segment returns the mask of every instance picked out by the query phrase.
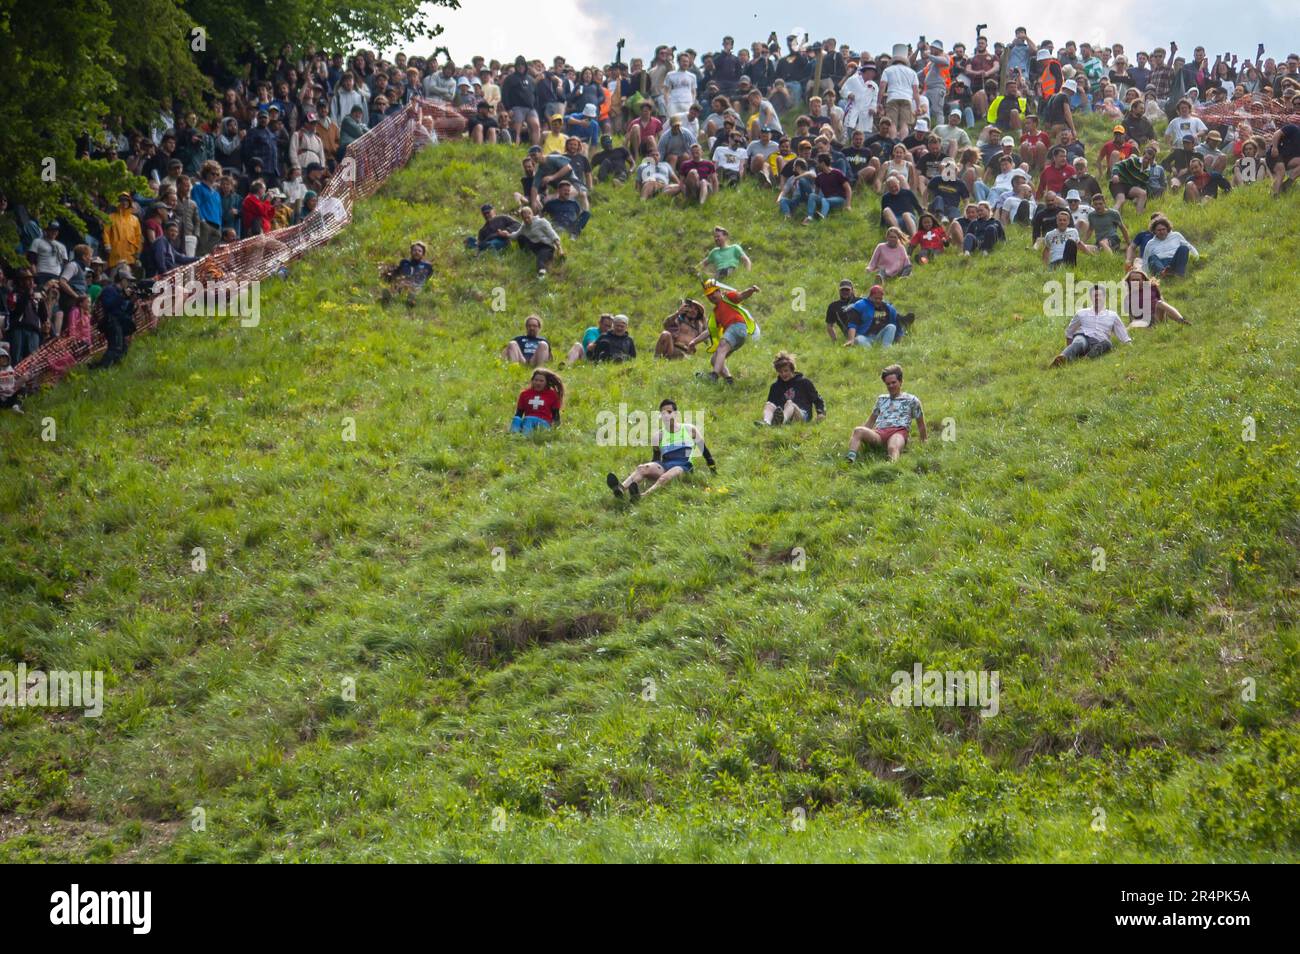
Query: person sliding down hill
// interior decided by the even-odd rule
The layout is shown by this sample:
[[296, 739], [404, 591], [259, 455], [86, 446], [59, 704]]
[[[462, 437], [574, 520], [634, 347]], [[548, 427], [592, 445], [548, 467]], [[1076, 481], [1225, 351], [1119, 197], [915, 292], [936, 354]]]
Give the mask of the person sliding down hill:
[[[817, 421], [825, 417], [825, 404], [813, 383], [795, 369], [795, 356], [782, 350], [774, 358], [773, 365], [778, 377], [769, 390], [767, 401], [764, 406], [762, 419], [754, 423], [760, 426], [772, 426], [777, 423], [788, 424], [797, 419], [802, 422], [812, 421], [815, 407]], [[780, 421], [775, 420], [779, 413]]]
[[911, 421], [916, 420], [919, 439], [923, 442], [929, 438], [920, 400], [915, 396], [902, 390], [903, 372], [901, 366], [894, 364], [882, 369], [881, 378], [887, 388], [887, 394], [880, 395], [866, 424], [858, 427], [852, 433], [846, 458], [849, 463], [855, 462], [862, 444], [885, 448], [890, 462], [897, 461], [909, 438]]
[[529, 434], [540, 428], [548, 430], [559, 425], [564, 396], [564, 384], [557, 374], [545, 368], [538, 368], [533, 373], [529, 386], [522, 391], [518, 397], [514, 416], [509, 429], [511, 433]]
[[715, 381], [720, 378], [732, 385], [734, 380], [726, 364], [727, 356], [739, 349], [752, 337], [758, 337], [759, 331], [757, 324], [742, 303], [759, 290], [758, 285], [751, 285], [741, 292], [710, 279], [703, 282], [703, 291], [713, 306], [706, 331], [693, 340], [692, 345], [699, 344], [707, 338], [710, 342], [709, 350], [712, 354], [712, 372], [697, 372], [697, 376], [710, 378]]
[[[665, 398], [659, 406], [660, 424], [654, 436], [652, 461], [636, 466], [624, 481], [620, 482], [615, 474], [607, 473], [606, 483], [616, 497], [623, 498], [625, 491], [635, 501], [672, 481], [676, 478], [693, 470], [692, 458], [698, 451], [710, 469], [716, 473], [716, 464], [699, 431], [694, 425], [681, 423], [678, 418], [678, 409], [675, 401]], [[639, 487], [642, 480], [655, 481], [643, 494]]]
[[[410, 247], [409, 258], [403, 259], [396, 265], [386, 270], [384, 277], [396, 287], [407, 291], [407, 307], [414, 306], [416, 295], [422, 288], [432, 273], [432, 266], [425, 259], [426, 248], [423, 242], [416, 241]], [[385, 288], [381, 296], [382, 302], [386, 303], [392, 298], [392, 288]]]

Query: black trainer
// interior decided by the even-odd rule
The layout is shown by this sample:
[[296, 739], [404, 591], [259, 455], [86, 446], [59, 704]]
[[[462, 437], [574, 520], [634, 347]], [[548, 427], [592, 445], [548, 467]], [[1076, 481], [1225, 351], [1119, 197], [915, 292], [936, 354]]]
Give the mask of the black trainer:
[[620, 499], [624, 497], [624, 492], [621, 483], [614, 473], [608, 473], [606, 480], [607, 484], [615, 496]]

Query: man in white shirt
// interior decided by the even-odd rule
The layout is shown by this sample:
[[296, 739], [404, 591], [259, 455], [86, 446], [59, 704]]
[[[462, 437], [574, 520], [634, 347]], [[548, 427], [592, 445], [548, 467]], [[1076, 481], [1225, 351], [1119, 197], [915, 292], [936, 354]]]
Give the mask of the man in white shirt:
[[1052, 360], [1050, 367], [1055, 368], [1069, 361], [1082, 357], [1094, 358], [1105, 354], [1112, 349], [1112, 336], [1121, 343], [1130, 344], [1131, 339], [1122, 321], [1116, 312], [1105, 307], [1107, 294], [1105, 287], [1099, 284], [1092, 287], [1091, 294], [1091, 306], [1078, 312], [1065, 330], [1066, 348]]
[[933, 129], [934, 134], [939, 137], [944, 155], [956, 159], [962, 151], [971, 147], [971, 141], [967, 132], [962, 126], [963, 115], [960, 108], [954, 108], [949, 111], [947, 123], [940, 124]]
[[1061, 209], [1056, 216], [1056, 228], [1045, 232], [1041, 238], [1044, 262], [1050, 268], [1055, 268], [1061, 265], [1074, 266], [1077, 262], [1077, 254], [1081, 250], [1090, 255], [1097, 250], [1081, 240], [1078, 230], [1074, 227], [1071, 212], [1067, 209]]
[[920, 83], [916, 72], [907, 64], [907, 45], [897, 43], [893, 49], [893, 63], [886, 68], [882, 77], [882, 84], [885, 101], [884, 113], [892, 121], [896, 136], [901, 139], [906, 137], [920, 108]]
[[730, 145], [724, 143], [716, 147], [711, 158], [718, 169], [719, 180], [724, 183], [736, 184], [742, 178], [748, 155], [745, 147], [743, 134], [737, 131], [733, 135]]
[[683, 52], [677, 56], [678, 69], [667, 73], [664, 82], [664, 91], [668, 114], [685, 114], [696, 99], [698, 81], [696, 75], [689, 70], [689, 56]]
[[847, 133], [850, 137], [854, 131], [861, 131], [865, 134], [874, 133], [874, 118], [879, 105], [879, 87], [875, 80], [876, 64], [869, 60], [861, 64], [857, 72], [846, 80], [841, 88], [841, 95], [847, 102], [844, 121]]
[[27, 253], [35, 274], [36, 290], [43, 290], [45, 285], [49, 281], [58, 279], [64, 267], [71, 259], [65, 246], [57, 240], [60, 224], [57, 220], [51, 220], [44, 228], [43, 235], [32, 242]]
[[1165, 132], [1165, 138], [1175, 145], [1183, 141], [1183, 137], [1191, 135], [1199, 142], [1207, 135], [1208, 127], [1200, 118], [1192, 115], [1192, 102], [1188, 99], [1179, 100], [1177, 107], [1178, 115], [1171, 119]]

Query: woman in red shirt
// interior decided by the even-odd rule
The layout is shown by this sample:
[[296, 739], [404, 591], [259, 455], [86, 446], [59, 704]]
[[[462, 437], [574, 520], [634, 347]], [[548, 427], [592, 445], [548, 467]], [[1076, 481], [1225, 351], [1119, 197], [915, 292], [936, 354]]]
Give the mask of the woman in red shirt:
[[945, 229], [940, 226], [934, 214], [927, 212], [921, 215], [917, 230], [910, 239], [910, 244], [913, 248], [920, 247], [921, 253], [918, 260], [919, 264], [926, 264], [931, 258], [940, 254], [948, 244], [949, 240]]
[[559, 425], [564, 396], [564, 384], [557, 374], [547, 369], [539, 368], [533, 372], [529, 387], [522, 391], [517, 400], [515, 413], [510, 426], [510, 433], [529, 434], [538, 428], [549, 429]]

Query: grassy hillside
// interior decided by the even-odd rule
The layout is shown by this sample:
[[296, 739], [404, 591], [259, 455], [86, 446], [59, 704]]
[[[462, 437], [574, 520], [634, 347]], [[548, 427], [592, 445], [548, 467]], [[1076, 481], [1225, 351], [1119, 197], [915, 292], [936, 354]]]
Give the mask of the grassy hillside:
[[[1262, 184], [1201, 208], [1161, 202], [1204, 255], [1188, 279], [1166, 282], [1166, 295], [1195, 324], [1136, 332], [1135, 346], [1049, 374], [1064, 322], [1042, 317], [1045, 273], [1022, 228], [989, 260], [949, 257], [890, 288], [890, 299], [921, 317], [891, 353], [926, 406], [933, 439], [896, 463], [843, 464], [845, 441], [881, 391], [882, 352], [829, 346], [822, 315], [842, 276], [859, 280], [880, 231], [872, 198], [812, 228], [778, 220], [772, 195], [747, 185], [700, 210], [639, 203], [629, 189], [600, 188], [591, 227], [545, 284], [524, 254], [468, 256], [461, 244], [485, 198], [504, 205], [519, 176], [516, 151], [456, 144], [425, 152], [362, 207], [347, 234], [263, 288], [261, 326], [242, 329], [236, 319], [176, 318], [109, 373], [82, 371], [2, 419], [0, 668], [105, 669], [110, 689], [101, 720], [31, 709], [0, 710], [0, 860], [1286, 860], [1300, 848], [1297, 611], [1300, 511], [1295, 264], [1280, 236], [1294, 234], [1300, 196], [1273, 202]], [[626, 311], [644, 354], [679, 297], [699, 294], [691, 274], [720, 221], [752, 256], [762, 339], [737, 354], [734, 389], [695, 380], [704, 361], [568, 368], [565, 426], [533, 441], [503, 433], [526, 372], [496, 357], [533, 310], [560, 351], [603, 311]], [[720, 464], [630, 509], [610, 497], [602, 478], [648, 457], [645, 449], [597, 446], [596, 416], [621, 404], [652, 413], [664, 395], [698, 415]], [[1000, 712], [891, 706], [891, 672], [924, 668], [1001, 672]], [[754, 428], [778, 347], [795, 351], [829, 404], [824, 424], [768, 432]], [[439, 277], [414, 308], [379, 305], [376, 272], [416, 238], [428, 240]], [[1119, 278], [1116, 258], [1085, 258], [1079, 278]], [[54, 418], [58, 440], [41, 441], [42, 418]], [[1089, 125], [1090, 157], [1106, 131]]]

